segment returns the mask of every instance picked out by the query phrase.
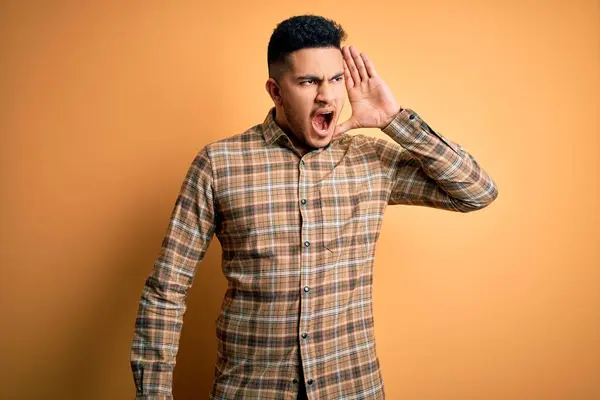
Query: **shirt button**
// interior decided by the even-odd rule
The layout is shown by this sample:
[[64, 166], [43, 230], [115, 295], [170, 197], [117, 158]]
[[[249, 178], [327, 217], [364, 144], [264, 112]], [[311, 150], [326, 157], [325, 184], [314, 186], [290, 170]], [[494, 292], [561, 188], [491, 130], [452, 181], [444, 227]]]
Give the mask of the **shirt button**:
[[307, 338], [308, 334], [307, 336], [307, 333], [302, 333], [302, 338]]
[[304, 243], [305, 247], [309, 247], [310, 246], [310, 242], [309, 241], [305, 241]]
[[312, 385], [313, 381], [313, 379], [308, 379], [307, 382], [309, 385]]
[[305, 286], [304, 289], [305, 292], [309, 292], [310, 289], [309, 286]]
[[298, 379], [294, 378], [293, 381], [294, 384], [297, 384], [298, 383]]
[[409, 119], [413, 120], [415, 118], [414, 114], [410, 114]]
[[301, 202], [303, 205], [306, 204], [307, 200], [306, 202], [306, 199], [302, 199]]

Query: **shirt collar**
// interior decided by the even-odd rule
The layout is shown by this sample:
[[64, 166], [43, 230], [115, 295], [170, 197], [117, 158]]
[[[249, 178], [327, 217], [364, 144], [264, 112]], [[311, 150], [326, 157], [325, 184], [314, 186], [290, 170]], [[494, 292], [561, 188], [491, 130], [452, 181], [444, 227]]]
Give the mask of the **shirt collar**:
[[[269, 110], [262, 124], [261, 125], [262, 129], [262, 133], [267, 146], [270, 145], [276, 141], [282, 136], [287, 138], [286, 134], [279, 126], [275, 121], [274, 117], [275, 111], [275, 106]], [[317, 150], [319, 152], [324, 150], [328, 150], [333, 144], [338, 142], [341, 143], [346, 140], [350, 136], [345, 133], [340, 136], [341, 137], [331, 142], [326, 146]]]
[[263, 136], [267, 145], [269, 145], [276, 141], [281, 135], [286, 136], [285, 132], [278, 126], [274, 119], [275, 107], [274, 107], [269, 110], [267, 115], [262, 124], [262, 130]]

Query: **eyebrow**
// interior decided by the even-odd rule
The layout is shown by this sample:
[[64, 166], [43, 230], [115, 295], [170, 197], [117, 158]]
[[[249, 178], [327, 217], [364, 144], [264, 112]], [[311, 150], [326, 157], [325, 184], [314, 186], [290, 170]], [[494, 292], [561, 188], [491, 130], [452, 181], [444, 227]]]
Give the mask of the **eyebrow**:
[[[320, 81], [323, 79], [322, 78], [317, 76], [311, 75], [303, 75], [305, 76], [300, 76], [295, 79], [298, 80], [313, 80]], [[344, 75], [344, 72], [339, 72], [330, 79], [335, 79], [340, 77]]]

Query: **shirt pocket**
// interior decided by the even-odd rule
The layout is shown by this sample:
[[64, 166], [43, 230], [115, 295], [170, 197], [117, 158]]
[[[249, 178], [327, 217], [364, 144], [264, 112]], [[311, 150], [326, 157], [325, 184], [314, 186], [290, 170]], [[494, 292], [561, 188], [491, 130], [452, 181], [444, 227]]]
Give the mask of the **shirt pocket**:
[[366, 234], [367, 220], [372, 194], [369, 185], [359, 182], [334, 182], [323, 182], [319, 189], [321, 200], [321, 226], [323, 245], [330, 252], [336, 254], [346, 251], [351, 256], [363, 256], [367, 246], [364, 238]]

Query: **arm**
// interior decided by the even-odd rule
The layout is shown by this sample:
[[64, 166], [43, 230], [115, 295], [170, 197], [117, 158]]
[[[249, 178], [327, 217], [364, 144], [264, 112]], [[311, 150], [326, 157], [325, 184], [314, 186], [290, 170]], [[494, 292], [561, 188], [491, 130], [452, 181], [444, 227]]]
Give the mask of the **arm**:
[[211, 163], [205, 147], [197, 155], [190, 166], [180, 189], [160, 251], [152, 272], [145, 281], [136, 318], [134, 336], [130, 354], [130, 362], [136, 389], [136, 399], [172, 399], [172, 380], [186, 305], [186, 296], [194, 277], [197, 264], [202, 260], [214, 233], [216, 223], [213, 202], [213, 179]]
[[466, 212], [480, 209], [490, 204], [497, 196], [496, 184], [477, 163], [474, 157], [469, 154], [459, 145], [445, 138], [431, 129], [414, 111], [401, 108], [389, 88], [379, 76], [366, 54], [358, 52], [353, 46], [342, 48], [344, 67], [344, 76], [347, 90], [352, 109], [352, 116], [346, 121], [336, 127], [335, 136], [353, 128], [373, 127], [380, 128], [396, 142], [392, 144], [382, 139], [373, 140], [378, 155], [392, 185], [389, 204], [407, 204], [427, 206], [456, 211]]
[[475, 159], [458, 144], [444, 137], [430, 128], [417, 113], [409, 109], [402, 109], [382, 131], [392, 138], [396, 143], [379, 139], [374, 142], [382, 165], [390, 179], [392, 187], [388, 203], [392, 205], [397, 204], [419, 205], [461, 212], [469, 212], [484, 208], [496, 199], [498, 193], [495, 183], [480, 166]]

